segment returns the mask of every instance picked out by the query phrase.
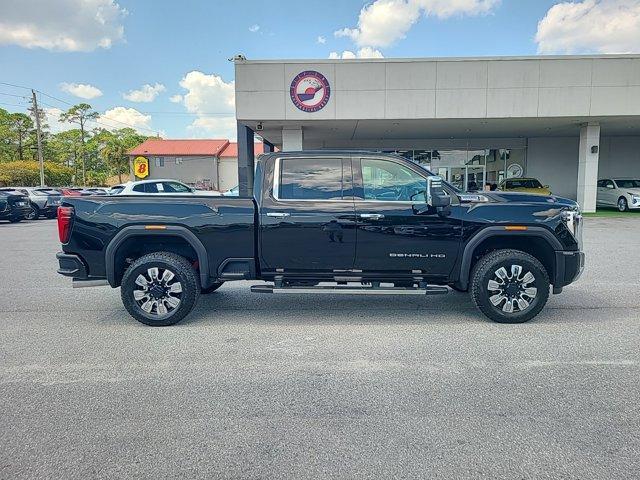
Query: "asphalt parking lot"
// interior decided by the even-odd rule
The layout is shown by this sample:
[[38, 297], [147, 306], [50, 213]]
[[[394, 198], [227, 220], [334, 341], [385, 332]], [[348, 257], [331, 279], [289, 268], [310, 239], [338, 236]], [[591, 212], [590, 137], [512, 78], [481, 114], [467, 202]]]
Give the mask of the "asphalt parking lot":
[[500, 325], [489, 322], [474, 309], [466, 293], [435, 297], [268, 296], [248, 293], [247, 284], [226, 285], [214, 294], [202, 297], [193, 315], [175, 327], [149, 329], [126, 315], [117, 291], [106, 287], [72, 290], [69, 280], [56, 275], [57, 230], [53, 220], [0, 225], [0, 303], [0, 478], [348, 478], [508, 478], [638, 478], [640, 464], [640, 215], [626, 218], [587, 218], [584, 240], [588, 266], [581, 280], [554, 298], [538, 318], [525, 325]]

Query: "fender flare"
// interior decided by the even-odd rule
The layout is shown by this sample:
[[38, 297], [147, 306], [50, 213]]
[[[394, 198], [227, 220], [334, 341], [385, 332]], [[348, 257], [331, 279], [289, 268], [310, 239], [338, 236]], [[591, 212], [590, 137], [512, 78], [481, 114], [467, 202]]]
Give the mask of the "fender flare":
[[123, 243], [127, 239], [138, 236], [152, 236], [179, 237], [185, 240], [195, 251], [198, 257], [200, 279], [202, 287], [205, 288], [209, 286], [209, 262], [207, 253], [205, 247], [193, 232], [184, 227], [167, 225], [165, 229], [157, 230], [147, 230], [144, 225], [135, 225], [126, 227], [121, 230], [115, 235], [107, 246], [105, 252], [105, 271], [107, 280], [112, 287], [117, 287], [116, 283], [115, 266], [115, 256], [118, 249]]
[[486, 227], [478, 232], [469, 240], [464, 248], [461, 262], [459, 282], [463, 289], [468, 288], [471, 265], [474, 251], [478, 245], [488, 238], [499, 236], [518, 236], [529, 237], [534, 236], [544, 239], [549, 245], [554, 252], [563, 250], [563, 246], [555, 236], [547, 228], [536, 226], [528, 226], [527, 230], [519, 231], [513, 231], [505, 230], [505, 226], [493, 226]]

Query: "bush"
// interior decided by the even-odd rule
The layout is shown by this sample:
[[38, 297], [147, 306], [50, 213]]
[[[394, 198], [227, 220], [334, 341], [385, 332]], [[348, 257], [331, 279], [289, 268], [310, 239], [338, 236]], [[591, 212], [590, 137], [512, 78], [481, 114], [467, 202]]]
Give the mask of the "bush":
[[[10, 161], [12, 162], [0, 163], [0, 186], [39, 186], [40, 182], [39, 163], [35, 161]], [[45, 162], [44, 167], [45, 185], [54, 187], [72, 185], [73, 172], [70, 168], [51, 162]]]

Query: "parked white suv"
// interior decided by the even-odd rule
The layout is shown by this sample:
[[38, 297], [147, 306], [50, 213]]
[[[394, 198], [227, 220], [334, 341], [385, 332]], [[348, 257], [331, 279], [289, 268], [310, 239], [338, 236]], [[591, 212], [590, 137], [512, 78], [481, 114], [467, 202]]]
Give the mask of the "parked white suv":
[[597, 206], [616, 207], [622, 212], [632, 209], [640, 209], [640, 180], [636, 179], [600, 179], [597, 184]]
[[216, 191], [198, 190], [175, 180], [169, 179], [154, 179], [152, 180], [147, 180], [131, 182], [113, 186], [108, 193], [112, 195], [187, 195], [191, 194], [196, 195], [220, 196], [220, 193]]

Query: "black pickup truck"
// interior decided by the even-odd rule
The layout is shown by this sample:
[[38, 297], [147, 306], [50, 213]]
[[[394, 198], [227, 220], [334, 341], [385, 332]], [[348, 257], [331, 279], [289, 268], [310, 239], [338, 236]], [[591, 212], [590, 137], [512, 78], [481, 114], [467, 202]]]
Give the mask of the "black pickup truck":
[[76, 286], [110, 285], [119, 288], [126, 311], [142, 323], [155, 326], [176, 324], [192, 310], [200, 293], [211, 293], [229, 280], [262, 280], [269, 283], [250, 287], [255, 293], [338, 294], [391, 294], [418, 295], [447, 293], [450, 289], [469, 292], [477, 307], [492, 320], [504, 323], [526, 322], [542, 311], [551, 290], [556, 294], [578, 278], [585, 264], [581, 246], [582, 217], [576, 202], [554, 196], [496, 192], [464, 194], [420, 166], [399, 156], [367, 152], [341, 151], [304, 151], [263, 154], [256, 163], [253, 197], [152, 196], [65, 197], [57, 215], [62, 252], [57, 255], [60, 274], [72, 277]]

